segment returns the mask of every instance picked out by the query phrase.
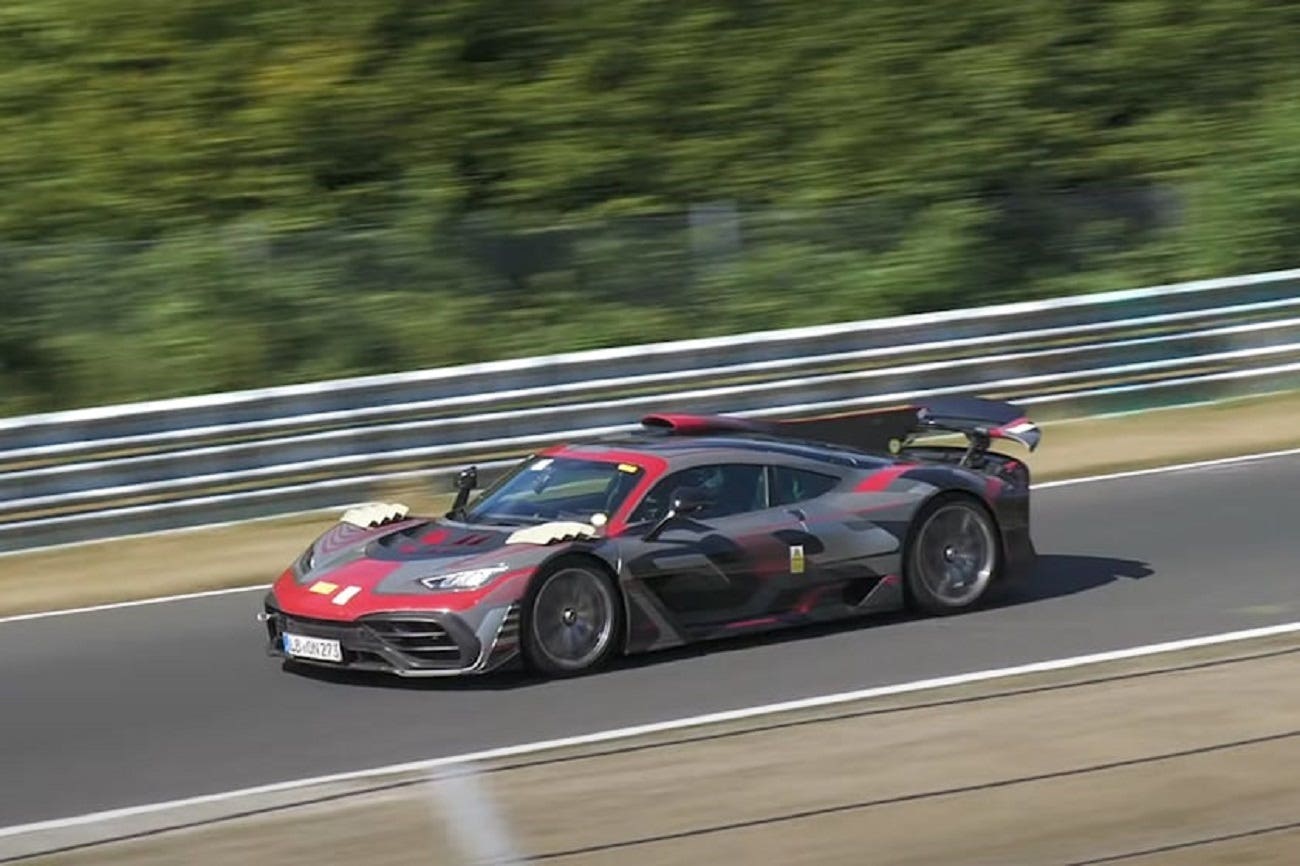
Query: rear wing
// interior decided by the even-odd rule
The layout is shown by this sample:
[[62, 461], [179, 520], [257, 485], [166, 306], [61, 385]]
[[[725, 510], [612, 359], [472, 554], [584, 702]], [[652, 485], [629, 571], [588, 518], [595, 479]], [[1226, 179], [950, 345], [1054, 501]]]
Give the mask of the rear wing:
[[1041, 441], [1041, 431], [1027, 416], [1026, 412], [1013, 404], [971, 397], [944, 397], [929, 401], [917, 408], [920, 430], [961, 433], [969, 438], [1002, 439], [1013, 441], [1033, 452]]
[[787, 419], [769, 422], [725, 416], [649, 415], [641, 421], [646, 429], [673, 435], [725, 435], [729, 433], [745, 433], [799, 439], [875, 452], [897, 452], [918, 439], [929, 436], [963, 434], [969, 443], [964, 462], [987, 450], [993, 439], [1013, 441], [1033, 452], [1039, 444], [1041, 432], [1021, 408], [1009, 403], [972, 397], [955, 396], [934, 398], [902, 406]]
[[972, 397], [939, 397], [900, 407], [782, 421], [776, 426], [784, 432], [824, 442], [867, 450], [896, 452], [919, 439], [932, 436], [959, 434], [965, 436], [969, 444], [967, 458], [986, 451], [994, 439], [1013, 441], [1033, 452], [1041, 440], [1041, 432], [1021, 408], [1008, 403]]

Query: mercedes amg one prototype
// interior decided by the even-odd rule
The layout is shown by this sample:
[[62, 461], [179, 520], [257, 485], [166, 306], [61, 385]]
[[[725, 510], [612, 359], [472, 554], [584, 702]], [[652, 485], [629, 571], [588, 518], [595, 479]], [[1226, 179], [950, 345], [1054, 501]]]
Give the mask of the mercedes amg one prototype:
[[[958, 396], [884, 410], [770, 422], [723, 416], [652, 415], [632, 434], [553, 447], [525, 458], [475, 497], [476, 470], [460, 473], [455, 504], [444, 516], [418, 518], [398, 504], [375, 503], [350, 509], [279, 576], [266, 596], [262, 614], [272, 656], [309, 664], [423, 677], [480, 674], [519, 663], [546, 676], [566, 676], [592, 670], [619, 654], [639, 653], [697, 641], [909, 608], [940, 616], [970, 609], [1027, 571], [1036, 553], [1030, 536], [1029, 471], [1021, 460], [989, 450], [994, 439], [1036, 448], [1041, 433], [1015, 405]], [[933, 436], [965, 437], [944, 444]]]

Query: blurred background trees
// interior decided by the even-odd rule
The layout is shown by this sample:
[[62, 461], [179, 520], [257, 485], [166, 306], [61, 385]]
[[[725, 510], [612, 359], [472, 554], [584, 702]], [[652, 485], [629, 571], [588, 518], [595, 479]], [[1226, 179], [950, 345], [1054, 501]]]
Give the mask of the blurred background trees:
[[0, 8], [0, 407], [9, 413], [942, 308], [1293, 265], [1300, 228], [1300, 6], [1283, 0], [926, 0], [715, 0], [709, 3], [563, 0], [277, 0], [7, 0]]

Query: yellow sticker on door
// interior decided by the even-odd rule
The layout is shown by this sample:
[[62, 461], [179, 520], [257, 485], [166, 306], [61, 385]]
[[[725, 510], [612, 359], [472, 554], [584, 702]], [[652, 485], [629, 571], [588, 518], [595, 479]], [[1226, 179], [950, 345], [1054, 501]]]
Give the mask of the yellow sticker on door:
[[803, 545], [793, 545], [790, 549], [790, 569], [792, 574], [800, 574], [805, 572], [805, 555]]

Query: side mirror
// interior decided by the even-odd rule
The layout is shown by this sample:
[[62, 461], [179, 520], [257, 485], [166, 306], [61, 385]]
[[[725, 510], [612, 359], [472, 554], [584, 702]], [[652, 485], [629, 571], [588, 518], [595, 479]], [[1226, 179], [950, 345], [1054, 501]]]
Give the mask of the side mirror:
[[648, 542], [656, 539], [674, 522], [681, 517], [697, 513], [705, 509], [713, 501], [705, 489], [695, 487], [678, 488], [674, 493], [668, 510], [660, 521], [648, 531], [644, 538]]
[[455, 483], [456, 496], [450, 512], [451, 518], [457, 518], [463, 516], [464, 509], [472, 492], [478, 485], [478, 475], [476, 466], [471, 466], [458, 473]]
[[471, 466], [458, 473], [455, 484], [455, 489], [459, 492], [468, 492], [478, 488], [478, 475], [476, 466]]

